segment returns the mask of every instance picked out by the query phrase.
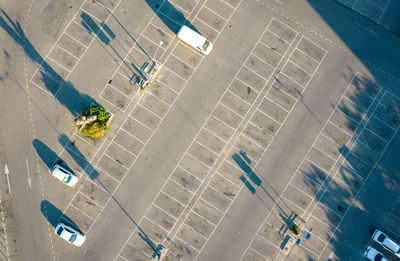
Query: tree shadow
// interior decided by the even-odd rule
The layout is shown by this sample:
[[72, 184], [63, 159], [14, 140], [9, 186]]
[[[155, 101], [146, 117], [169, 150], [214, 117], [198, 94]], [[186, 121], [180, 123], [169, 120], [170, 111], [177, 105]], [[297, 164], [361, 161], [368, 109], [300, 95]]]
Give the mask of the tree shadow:
[[0, 27], [20, 46], [31, 61], [39, 66], [38, 72], [44, 85], [51, 94], [64, 106], [68, 109], [73, 116], [77, 115], [86, 107], [93, 103], [97, 103], [93, 98], [85, 94], [80, 93], [73, 85], [71, 82], [67, 82], [46, 62], [29, 40], [25, 34], [19, 22], [12, 20], [4, 10], [0, 8]]
[[[314, 194], [315, 199], [322, 207], [324, 216], [315, 216], [325, 221], [327, 228], [324, 230], [314, 229], [314, 233], [329, 243], [323, 250], [324, 252], [329, 245], [332, 250], [329, 260], [359, 260], [368, 245], [372, 245], [390, 258], [394, 258], [384, 249], [373, 242], [370, 238], [375, 228], [380, 228], [396, 240], [400, 240], [399, 234], [400, 230], [387, 221], [398, 198], [400, 170], [400, 163], [381, 159], [386, 152], [386, 157], [393, 157], [387, 151], [400, 125], [400, 100], [391, 94], [380, 89], [373, 79], [359, 74], [355, 74], [349, 69], [349, 75], [345, 76], [350, 82], [345, 94], [352, 103], [347, 103], [340, 100], [336, 107], [344, 119], [342, 129], [347, 129], [348, 135], [352, 135], [346, 140], [341, 140], [332, 133], [328, 133], [329, 138], [336, 144], [337, 165], [327, 172], [314, 165], [307, 171], [302, 171], [304, 183], [309, 187]], [[392, 153], [398, 154], [399, 144], [393, 144], [390, 148]]]
[[146, 2], [152, 9], [161, 20], [170, 30], [176, 34], [179, 32], [180, 28], [184, 25], [190, 28], [196, 32], [200, 34], [200, 32], [196, 29], [194, 25], [189, 22], [185, 17], [183, 13], [176, 8], [167, 0], [146, 0]]

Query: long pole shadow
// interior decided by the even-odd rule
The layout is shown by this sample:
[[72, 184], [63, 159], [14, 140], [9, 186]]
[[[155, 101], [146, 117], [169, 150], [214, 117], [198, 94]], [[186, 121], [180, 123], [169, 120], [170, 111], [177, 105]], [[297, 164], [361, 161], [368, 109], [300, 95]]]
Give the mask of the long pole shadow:
[[[0, 9], [0, 26], [23, 50], [29, 59], [39, 67], [37, 71], [41, 76], [40, 80], [44, 83], [45, 88], [64, 106], [70, 111], [73, 116], [78, 115], [82, 109], [86, 107], [88, 104], [97, 103], [93, 98], [85, 94], [80, 93], [73, 85], [71, 82], [66, 82], [45, 60], [39, 53], [29, 40], [25, 34], [24, 31], [18, 21], [13, 21], [3, 9]], [[61, 90], [63, 95], [57, 95]]]
[[[90, 179], [96, 180], [109, 195], [112, 199], [122, 211], [136, 227], [140, 232], [138, 232], [139, 235], [155, 252], [157, 248], [154, 243], [142, 229], [139, 225], [118, 200], [113, 194], [101, 180], [100, 175], [92, 165], [86, 158], [79, 150], [79, 149], [73, 146], [73, 150], [65, 149], [70, 155], [82, 168], [86, 172]], [[73, 144], [66, 135], [60, 135], [59, 142], [63, 144]], [[81, 160], [84, 159], [84, 162]]]

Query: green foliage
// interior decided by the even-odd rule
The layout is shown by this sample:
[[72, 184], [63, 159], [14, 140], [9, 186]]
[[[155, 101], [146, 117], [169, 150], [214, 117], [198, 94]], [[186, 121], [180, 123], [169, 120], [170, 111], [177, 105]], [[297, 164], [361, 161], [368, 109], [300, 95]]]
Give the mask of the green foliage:
[[98, 121], [96, 121], [86, 125], [84, 129], [82, 129], [81, 133], [85, 136], [93, 138], [97, 138], [101, 137], [108, 131], [108, 127], [106, 126], [101, 126]]
[[81, 133], [85, 136], [93, 138], [98, 138], [102, 136], [107, 132], [108, 132], [108, 128], [107, 123], [111, 115], [106, 111], [105, 112], [104, 108], [98, 105], [96, 105], [91, 107], [84, 111], [83, 112], [82, 114], [87, 117], [96, 114], [97, 116], [97, 120], [86, 125], [81, 131]]
[[140, 86], [140, 90], [142, 90], [146, 89], [147, 85], [148, 84], [141, 84]]
[[292, 229], [291, 227], [292, 232], [296, 235], [299, 235], [300, 234], [300, 230], [298, 226], [297, 225], [293, 225]]
[[105, 122], [106, 123], [110, 116], [110, 114], [104, 110], [104, 108], [98, 105], [91, 107], [84, 111], [83, 114], [85, 116], [90, 116], [96, 114], [97, 116], [97, 120], [101, 122]]

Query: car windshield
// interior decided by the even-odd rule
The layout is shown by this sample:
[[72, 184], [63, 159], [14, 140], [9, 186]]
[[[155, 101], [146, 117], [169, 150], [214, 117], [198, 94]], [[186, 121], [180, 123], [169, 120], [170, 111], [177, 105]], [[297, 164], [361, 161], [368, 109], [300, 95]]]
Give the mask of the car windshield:
[[202, 48], [204, 51], [207, 50], [207, 49], [210, 45], [210, 43], [206, 40], [202, 47]]
[[378, 261], [382, 260], [383, 256], [382, 255], [378, 253], [375, 257], [374, 260], [374, 261]]
[[74, 242], [77, 236], [76, 234], [72, 234], [69, 240], [69, 242], [72, 242], [70, 243]]
[[381, 233], [378, 237], [377, 241], [381, 242], [381, 243], [385, 240], [386, 236], [382, 234]]
[[61, 227], [55, 232], [59, 235], [61, 235], [61, 234], [63, 230], [63, 228]]
[[64, 177], [64, 182], [67, 183], [71, 180], [71, 175], [68, 175]]

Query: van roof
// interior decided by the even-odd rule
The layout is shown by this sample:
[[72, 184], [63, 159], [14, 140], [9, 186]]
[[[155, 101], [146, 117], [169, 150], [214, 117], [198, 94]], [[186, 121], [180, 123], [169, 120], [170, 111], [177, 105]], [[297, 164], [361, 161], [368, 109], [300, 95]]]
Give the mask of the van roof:
[[186, 26], [183, 25], [179, 31], [177, 35], [178, 37], [179, 38], [184, 41], [189, 43], [194, 46], [202, 47], [206, 40], [207, 39], [200, 34]]

